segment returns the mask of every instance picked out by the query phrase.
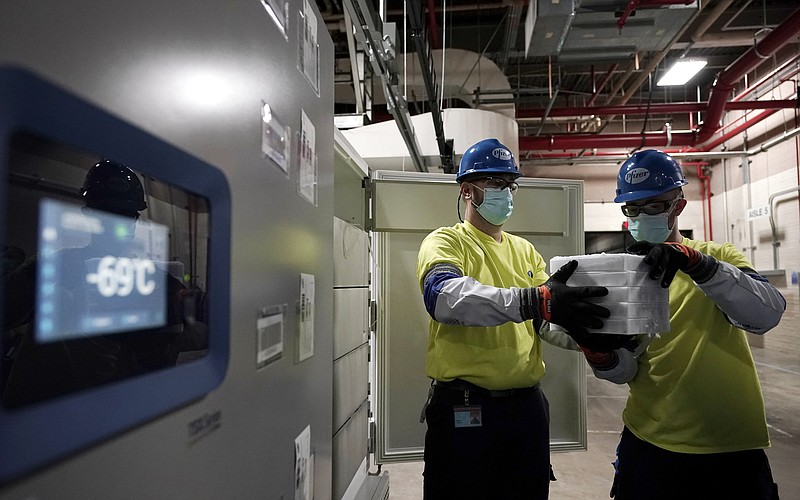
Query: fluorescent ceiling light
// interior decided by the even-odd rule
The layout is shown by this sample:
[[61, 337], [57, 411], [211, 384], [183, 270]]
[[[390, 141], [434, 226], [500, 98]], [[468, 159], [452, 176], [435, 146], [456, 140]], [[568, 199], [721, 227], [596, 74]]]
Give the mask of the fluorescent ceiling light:
[[699, 72], [707, 63], [707, 60], [697, 59], [679, 59], [662, 77], [657, 83], [658, 86], [666, 86], [683, 85]]

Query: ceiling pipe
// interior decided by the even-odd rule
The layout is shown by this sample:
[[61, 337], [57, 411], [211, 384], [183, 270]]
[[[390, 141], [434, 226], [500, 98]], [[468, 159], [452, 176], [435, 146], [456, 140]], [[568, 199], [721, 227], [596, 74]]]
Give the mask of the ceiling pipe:
[[[464, 5], [449, 5], [445, 8], [449, 13], [478, 11], [479, 10], [486, 12], [496, 10], [507, 10], [507, 5], [506, 0], [500, 0], [494, 3], [484, 3]], [[344, 19], [343, 14], [323, 14], [323, 19], [326, 25], [340, 21]], [[403, 9], [386, 10], [386, 17], [401, 17], [407, 15]], [[439, 13], [444, 11], [444, 7], [436, 7], [434, 12]]]
[[773, 252], [773, 269], [779, 269], [779, 261], [778, 248], [780, 245], [776, 226], [775, 213], [775, 198], [800, 191], [800, 186], [796, 186], [770, 195], [768, 202], [768, 206], [770, 207], [769, 214], [769, 220], [771, 228]]
[[[701, 202], [704, 203], [704, 238], [707, 242], [713, 240], [713, 232], [711, 210], [711, 199], [712, 195], [710, 181], [711, 183], [711, 176], [706, 174], [702, 165], [697, 164], [696, 168], [696, 172], [698, 179], [701, 183]], [[705, 230], [706, 226], [708, 228], [707, 235]]]
[[[623, 162], [629, 158], [630, 154], [626, 152], [587, 152], [584, 156], [576, 153], [560, 152], [553, 153], [536, 153], [525, 158], [538, 166], [548, 166], [563, 167], [566, 163], [571, 165], [580, 164], [590, 164], [594, 163], [607, 164]], [[696, 159], [700, 160], [723, 159], [740, 159], [744, 156], [748, 157], [765, 152], [774, 146], [787, 140], [800, 136], [800, 126], [790, 131], [786, 131], [756, 147], [745, 151], [687, 151], [679, 149], [661, 149], [677, 160]], [[523, 164], [520, 168], [524, 168], [530, 165]], [[534, 156], [541, 157], [538, 161]], [[571, 155], [566, 158], [562, 155]]]
[[[749, 113], [745, 112], [740, 115], [736, 118], [730, 121], [721, 127], [717, 130], [717, 134], [725, 135], [730, 130], [742, 123], [747, 121], [753, 117], [753, 115]], [[708, 143], [704, 144], [705, 149], [713, 149], [707, 145]], [[797, 91], [791, 97], [797, 98]], [[796, 108], [795, 111], [796, 111], [800, 108]]]
[[707, 150], [711, 150], [728, 140], [740, 134], [778, 111], [779, 110], [767, 110], [753, 117], [749, 117], [746, 121], [709, 143], [705, 144], [703, 149]]
[[620, 33], [627, 19], [635, 10], [638, 6], [640, 2], [639, 0], [631, 0], [627, 5], [625, 10], [620, 16], [616, 23]]
[[431, 49], [439, 49], [441, 45], [439, 38], [439, 31], [435, 8], [434, 0], [427, 0], [428, 14], [428, 20], [430, 37]]
[[[658, 132], [648, 132], [640, 134], [621, 133], [603, 134], [576, 134], [568, 135], [532, 137], [519, 137], [519, 151], [556, 150], [561, 150], [595, 148], [660, 148], [666, 146], [668, 138], [664, 131]], [[678, 132], [672, 134], [672, 146], [691, 146], [696, 142], [695, 133], [690, 133], [691, 137], [686, 137], [684, 133]]]
[[672, 50], [699, 49], [714, 49], [734, 47], [748, 47], [753, 45], [754, 36], [758, 30], [755, 29], [743, 30], [743, 31], [715, 33], [708, 33], [698, 40], [693, 40], [686, 42], [679, 42], [671, 46]]
[[718, 0], [714, 7], [711, 10], [705, 20], [699, 22], [692, 31], [691, 37], [692, 43], [700, 42], [706, 34], [708, 30], [713, 24], [730, 6], [734, 0]]
[[[735, 137], [745, 131], [754, 126], [758, 123], [778, 112], [778, 109], [768, 109], [763, 112], [753, 116], [746, 113], [733, 121], [720, 128], [717, 132], [723, 133], [711, 142], [703, 143], [703, 150], [710, 151], [724, 142]], [[726, 132], [725, 128], [734, 127]], [[741, 120], [743, 122], [737, 125], [735, 123]]]
[[[538, 160], [548, 160], [563, 159], [580, 160], [579, 163], [592, 161], [593, 162], [600, 162], [605, 161], [609, 163], [626, 160], [630, 155], [626, 153], [595, 151], [586, 151], [582, 153], [574, 152], [549, 152], [543, 153], [539, 152], [526, 155], [526, 160], [532, 160], [538, 163]], [[682, 152], [678, 149], [667, 149], [665, 148], [660, 150], [671, 155]]]
[[719, 127], [724, 111], [725, 104], [738, 81], [749, 72], [756, 68], [766, 59], [770, 57], [799, 35], [800, 31], [800, 9], [797, 9], [760, 42], [742, 55], [738, 59], [719, 74], [710, 91], [709, 104], [704, 120], [699, 132], [698, 143], [702, 143], [710, 139]]
[[639, 8], [656, 7], [674, 5], [691, 5], [696, 0], [630, 0], [627, 5], [625, 11], [620, 16], [616, 23], [619, 30], [621, 31], [628, 17], [632, 15], [638, 7]]
[[507, 15], [505, 17], [506, 26], [504, 38], [500, 53], [500, 57], [498, 64], [502, 71], [506, 71], [510, 54], [515, 47], [517, 42], [517, 37], [518, 29], [520, 25], [525, 4], [521, 1], [512, 1], [508, 7]]
[[702, 144], [711, 139], [718, 129], [729, 97], [736, 84], [741, 78], [794, 39], [800, 32], [800, 9], [797, 9], [759, 43], [746, 52], [742, 56], [720, 73], [712, 86], [704, 121], [699, 129], [683, 132], [672, 132], [669, 137], [665, 132], [647, 132], [639, 134], [579, 134], [564, 136], [520, 137], [519, 151], [597, 148], [648, 148], [670, 146], [683, 146], [694, 147]]
[[[446, 9], [448, 13], [463, 12], [499, 10], [506, 10], [508, 5], [508, 0], [498, 0], [494, 2], [481, 2], [469, 4], [457, 5], [447, 5]], [[402, 16], [406, 13], [401, 9], [394, 9], [386, 11], [388, 16]], [[444, 7], [435, 7], [435, 12], [440, 13], [444, 11]]]
[[[800, 54], [796, 54], [791, 57], [763, 76], [757, 81], [737, 94], [731, 101], [739, 101], [773, 79], [791, 66], [795, 64], [798, 59], [800, 59]], [[790, 70], [787, 75], [781, 75], [781, 83], [787, 79], [799, 73], [796, 67]]]
[[629, 62], [622, 77], [618, 79], [609, 92], [606, 98], [606, 104], [610, 104], [616, 95], [620, 92], [627, 82], [639, 68], [638, 62], [639, 58], [638, 51]]
[[[589, 101], [586, 104], [587, 107], [593, 106], [600, 94], [603, 89], [611, 78], [614, 72], [618, 68], [619, 64], [615, 62], [608, 70], [598, 85]], [[591, 67], [594, 68], [594, 66]]]
[[[553, 108], [547, 113], [542, 109], [525, 109], [516, 111], [516, 119], [521, 120], [532, 118], [540, 118], [546, 114], [551, 117], [584, 117], [594, 115], [634, 115], [655, 114], [688, 113], [702, 112], [707, 108], [708, 102], [686, 102], [684, 103], [675, 103], [638, 105], [583, 107]], [[725, 110], [784, 109], [799, 108], [800, 104], [797, 99], [788, 99], [786, 100], [739, 101], [730, 101], [725, 103]]]
[[[700, 19], [700, 15], [705, 9], [707, 2], [701, 2], [698, 6], [697, 11], [690, 21], [686, 23], [673, 39], [674, 43], [670, 44], [667, 48], [654, 55], [647, 66], [628, 88], [626, 93], [620, 100], [619, 104], [626, 104], [644, 83], [648, 78], [651, 72], [655, 70], [660, 63], [675, 46], [677, 42], [691, 26], [694, 36], [703, 36], [713, 23], [719, 19], [733, 2], [733, 0], [719, 0], [704, 19], [699, 21], [696, 26], [694, 21]], [[631, 75], [627, 75], [626, 79], [615, 87], [615, 91], [609, 94], [608, 103], [613, 99], [622, 87], [622, 83], [627, 83], [627, 79]]]

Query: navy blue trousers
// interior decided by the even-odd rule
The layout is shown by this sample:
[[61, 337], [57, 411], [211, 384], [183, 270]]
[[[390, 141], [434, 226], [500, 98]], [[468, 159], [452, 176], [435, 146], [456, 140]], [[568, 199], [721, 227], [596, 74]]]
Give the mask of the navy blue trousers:
[[424, 457], [424, 500], [456, 499], [460, 500], [477, 499], [528, 499], [539, 500], [547, 499], [551, 477], [549, 454], [549, 405], [541, 389], [533, 388], [499, 398], [469, 390], [468, 402], [469, 408], [480, 407], [480, 415], [474, 413], [467, 422], [473, 426], [456, 427], [456, 412], [465, 406], [465, 391], [434, 387], [433, 396], [425, 412], [427, 424]]
[[765, 452], [760, 449], [714, 454], [690, 454], [670, 452], [639, 439], [630, 430], [624, 428], [618, 448], [618, 470], [612, 489], [612, 497], [616, 500], [671, 500], [675, 499], [690, 500], [718, 500], [742, 499], [753, 500], [778, 500], [778, 493]]

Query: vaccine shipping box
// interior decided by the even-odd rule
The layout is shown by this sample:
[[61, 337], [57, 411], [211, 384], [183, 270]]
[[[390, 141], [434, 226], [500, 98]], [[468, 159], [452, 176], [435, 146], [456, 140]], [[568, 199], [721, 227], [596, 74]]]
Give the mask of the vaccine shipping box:
[[608, 288], [608, 296], [587, 299], [608, 309], [611, 314], [609, 318], [603, 320], [604, 325], [602, 329], [590, 329], [591, 332], [610, 334], [656, 334], [669, 331], [669, 289], [660, 287], [660, 280], [651, 280], [648, 275], [650, 266], [643, 263], [644, 257], [630, 254], [607, 254], [606, 253], [577, 256], [555, 256], [550, 261], [550, 275], [571, 260], [578, 260], [578, 267], [566, 283], [570, 286], [603, 286]]

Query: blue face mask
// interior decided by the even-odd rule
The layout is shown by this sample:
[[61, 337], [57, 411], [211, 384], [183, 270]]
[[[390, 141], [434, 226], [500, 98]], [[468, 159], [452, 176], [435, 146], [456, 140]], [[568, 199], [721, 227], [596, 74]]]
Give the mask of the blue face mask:
[[493, 225], [499, 226], [505, 223], [509, 218], [513, 210], [513, 196], [510, 189], [506, 188], [499, 189], [495, 188], [488, 188], [482, 189], [478, 186], [474, 186], [484, 192], [484, 199], [480, 206], [473, 204], [479, 214], [488, 222]]
[[636, 241], [648, 241], [652, 243], [664, 243], [672, 231], [669, 227], [668, 220], [671, 210], [665, 213], [654, 215], [641, 214], [633, 218], [628, 218], [628, 230]]

